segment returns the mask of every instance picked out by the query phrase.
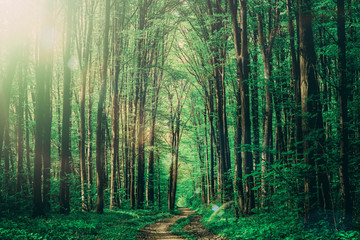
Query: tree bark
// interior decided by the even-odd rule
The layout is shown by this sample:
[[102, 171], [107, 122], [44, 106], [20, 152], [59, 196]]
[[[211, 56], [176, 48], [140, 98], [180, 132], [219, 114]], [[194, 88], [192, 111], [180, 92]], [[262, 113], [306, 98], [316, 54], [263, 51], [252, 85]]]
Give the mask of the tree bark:
[[[148, 205], [152, 206], [154, 203], [154, 173], [155, 175], [154, 168], [154, 162], [155, 142], [155, 138], [156, 120], [159, 97], [159, 94], [161, 87], [163, 72], [163, 70], [158, 68], [158, 55], [155, 59], [155, 67], [153, 77], [153, 82], [152, 86], [153, 90], [152, 104], [151, 117], [152, 123], [151, 121], [150, 138], [149, 148], [150, 146], [148, 165], [148, 180], [147, 197]], [[165, 54], [164, 47], [162, 47], [162, 53], [161, 51], [162, 56], [161, 67], [165, 64]], [[160, 70], [160, 73], [157, 71]]]
[[[273, 156], [271, 153], [273, 146], [273, 129], [272, 125], [273, 105], [272, 101], [273, 99], [272, 93], [274, 84], [271, 75], [272, 68], [271, 64], [272, 50], [274, 41], [278, 31], [278, 27], [279, 17], [280, 13], [278, 8], [277, 10], [278, 1], [276, 0], [275, 3], [275, 15], [273, 27], [270, 21], [269, 24], [269, 35], [268, 40], [265, 39], [263, 25], [263, 16], [258, 13], [257, 17], [259, 36], [259, 41], [261, 49], [263, 60], [264, 73], [265, 83], [265, 101], [266, 103], [264, 115], [263, 136], [262, 151], [261, 170], [262, 174], [261, 185], [262, 199], [261, 206], [265, 207], [265, 202], [267, 195], [268, 191], [268, 187], [266, 182], [267, 174], [267, 169], [269, 165], [273, 164]], [[269, 21], [271, 18], [270, 13], [271, 11], [269, 9]]]
[[85, 12], [89, 15], [88, 22], [84, 27], [87, 30], [83, 31], [86, 32], [85, 41], [84, 45], [82, 46], [81, 53], [82, 62], [81, 67], [81, 87], [80, 110], [80, 140], [79, 144], [80, 160], [80, 172], [81, 188], [82, 210], [87, 212], [89, 209], [87, 195], [87, 190], [85, 184], [87, 183], [86, 162], [86, 129], [85, 124], [86, 118], [85, 113], [86, 91], [86, 83], [88, 76], [88, 72], [90, 53], [92, 46], [93, 19], [94, 8], [91, 2], [85, 4]]
[[19, 93], [19, 97], [17, 107], [17, 145], [16, 149], [17, 159], [17, 169], [16, 186], [16, 190], [17, 194], [21, 197], [24, 193], [20, 193], [24, 190], [25, 185], [24, 164], [24, 108], [25, 104], [24, 97], [25, 99], [26, 89], [27, 85], [26, 84], [24, 72], [25, 72], [25, 67], [26, 66], [22, 65], [19, 72], [20, 72], [18, 80]]
[[352, 220], [353, 212], [353, 202], [351, 192], [351, 188], [349, 172], [349, 157], [350, 153], [349, 148], [349, 123], [350, 125], [348, 114], [348, 98], [350, 95], [350, 91], [347, 78], [346, 46], [345, 17], [345, 7], [344, 0], [337, 0], [337, 28], [338, 42], [338, 46], [339, 80], [339, 93], [340, 117], [339, 121], [340, 125], [340, 161], [339, 174], [341, 190], [341, 194], [343, 202], [344, 214], [344, 221], [348, 229], [351, 229]]
[[[312, 26], [311, 1], [307, 0], [300, 0], [299, 19], [300, 67], [301, 95], [302, 119], [302, 131], [304, 142], [303, 146], [304, 158], [304, 162], [308, 167], [304, 174], [305, 179], [304, 184], [305, 199], [304, 203], [305, 215], [305, 221], [309, 221], [310, 215], [316, 210], [317, 196], [317, 188], [319, 197], [319, 205], [325, 209], [330, 209], [329, 183], [325, 171], [325, 161], [323, 158], [323, 152], [320, 143], [324, 142], [324, 135], [323, 122], [320, 102], [319, 89], [319, 85], [316, 76], [316, 55], [314, 45]], [[316, 176], [318, 179], [318, 188], [316, 184]], [[319, 158], [316, 162], [314, 158]]]
[[91, 77], [89, 73], [88, 88], [88, 96], [89, 94], [88, 101], [88, 116], [87, 121], [88, 125], [87, 134], [88, 138], [87, 155], [87, 177], [88, 175], [87, 182], [87, 189], [88, 195], [87, 193], [88, 203], [88, 208], [90, 211], [93, 207], [93, 198], [91, 193], [92, 191], [93, 177], [93, 173], [92, 146], [92, 137], [93, 133], [92, 128], [92, 106], [93, 104], [91, 96], [93, 92], [93, 88], [91, 85]]
[[71, 56], [72, 32], [73, 15], [69, 0], [67, 3], [67, 15], [65, 44], [64, 55], [64, 64], [63, 101], [62, 133], [61, 144], [60, 178], [60, 213], [64, 214], [68, 214], [70, 211], [69, 180], [70, 168], [71, 149], [70, 151], [70, 136], [71, 124], [70, 120], [71, 116], [71, 81], [72, 75], [70, 67], [68, 66]]
[[103, 119], [104, 104], [106, 97], [107, 75], [108, 68], [109, 46], [109, 39], [110, 17], [110, 0], [106, 0], [105, 13], [104, 43], [103, 48], [103, 57], [101, 77], [102, 78], [100, 90], [100, 95], [98, 104], [97, 109], [97, 114], [96, 137], [96, 165], [97, 187], [97, 197], [96, 212], [102, 215], [104, 207], [104, 164], [102, 159], [105, 139], [102, 137], [104, 132]]
[[239, 194], [239, 207], [241, 212], [245, 214], [250, 214], [251, 210], [255, 205], [253, 186], [253, 177], [250, 175], [253, 170], [253, 165], [252, 152], [250, 148], [251, 142], [251, 129], [250, 112], [249, 89], [248, 81], [249, 79], [249, 66], [250, 62], [248, 50], [247, 19], [247, 0], [240, 0], [240, 24], [238, 21], [238, 14], [237, 16], [238, 7], [237, 3], [232, 0], [229, 0], [229, 6], [232, 24], [235, 53], [237, 64], [237, 87], [238, 85], [237, 108], [238, 115], [237, 124], [237, 138], [236, 145], [237, 151], [241, 151], [241, 158], [238, 154], [236, 158], [237, 167], [236, 165], [237, 176], [236, 178], [239, 182], [243, 177], [243, 175], [248, 175], [244, 183], [244, 187], [242, 187], [242, 183], [238, 183], [237, 186]]

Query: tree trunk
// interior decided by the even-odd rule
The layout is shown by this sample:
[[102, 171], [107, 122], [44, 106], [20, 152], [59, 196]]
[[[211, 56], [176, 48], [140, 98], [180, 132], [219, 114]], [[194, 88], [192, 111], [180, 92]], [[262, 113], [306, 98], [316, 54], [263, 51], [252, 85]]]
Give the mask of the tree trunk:
[[43, 59], [45, 58], [45, 53], [43, 48], [40, 48], [39, 59], [39, 65], [37, 69], [36, 76], [36, 91], [35, 114], [35, 151], [34, 161], [33, 194], [33, 216], [37, 217], [45, 214], [42, 200], [42, 193], [41, 189], [42, 183], [42, 174], [43, 140], [43, 127], [44, 123], [43, 116], [43, 108], [44, 100], [43, 102], [44, 88], [44, 78], [45, 64]]
[[340, 124], [340, 161], [339, 174], [341, 190], [341, 194], [343, 202], [344, 214], [344, 221], [348, 229], [351, 229], [352, 220], [353, 212], [353, 202], [351, 192], [351, 187], [349, 173], [349, 157], [350, 153], [349, 148], [349, 123], [350, 125], [348, 114], [348, 98], [350, 95], [350, 91], [346, 74], [347, 73], [346, 54], [346, 44], [345, 21], [345, 17], [344, 0], [337, 0], [337, 24], [338, 46], [339, 56], [338, 54], [339, 72], [339, 94], [340, 116], [339, 122]]
[[[253, 55], [252, 64], [253, 68], [251, 70], [252, 75], [251, 76], [251, 90], [250, 88], [251, 96], [251, 115], [252, 121], [253, 139], [253, 143], [252, 143], [255, 149], [254, 148], [253, 153], [254, 163], [255, 165], [253, 169], [257, 171], [259, 169], [257, 169], [260, 163], [260, 139], [259, 132], [260, 134], [259, 117], [259, 102], [258, 77], [258, 54], [256, 53], [254, 54]], [[258, 31], [254, 29], [254, 44], [255, 50], [257, 47], [258, 35]], [[257, 193], [259, 197], [260, 195], [260, 189], [258, 187]], [[261, 181], [259, 181], [254, 180], [254, 185]], [[260, 202], [261, 201], [257, 201], [258, 203], [257, 207], [259, 208]]]
[[68, 65], [71, 57], [72, 31], [73, 16], [71, 7], [69, 2], [67, 2], [67, 8], [66, 36], [64, 54], [64, 65], [63, 102], [62, 132], [61, 145], [60, 177], [60, 213], [67, 214], [70, 212], [69, 180], [70, 168], [70, 161], [71, 155], [70, 144], [71, 136], [70, 138], [71, 124], [70, 120], [71, 116], [71, 80], [72, 76], [70, 67]]
[[269, 165], [273, 164], [273, 156], [271, 153], [273, 146], [273, 129], [272, 124], [273, 106], [272, 101], [273, 81], [271, 77], [272, 66], [271, 65], [271, 60], [273, 44], [278, 31], [278, 25], [280, 12], [277, 8], [278, 0], [276, 0], [275, 3], [276, 7], [273, 27], [270, 21], [271, 17], [271, 10], [269, 10], [269, 36], [267, 41], [265, 38], [264, 34], [263, 18], [264, 16], [257, 12], [258, 31], [259, 35], [259, 41], [261, 49], [263, 60], [264, 73], [265, 83], [265, 101], [266, 103], [264, 115], [263, 136], [262, 153], [261, 168], [262, 176], [261, 181], [262, 199], [261, 206], [265, 208], [265, 201], [267, 196], [268, 188], [266, 181], [267, 175], [267, 169]]
[[206, 187], [207, 197], [207, 203], [210, 204], [212, 199], [211, 184], [210, 176], [211, 178], [211, 176], [209, 171], [211, 167], [210, 165], [209, 167], [209, 161], [208, 146], [207, 125], [206, 106], [206, 100], [205, 98], [205, 102], [204, 117], [204, 129], [205, 147], [205, 152], [206, 170], [206, 183], [207, 189]]
[[104, 207], [104, 184], [105, 186], [104, 177], [104, 164], [102, 160], [104, 145], [106, 140], [102, 137], [104, 132], [103, 119], [103, 114], [104, 104], [106, 97], [107, 75], [108, 68], [109, 46], [109, 39], [110, 17], [110, 0], [106, 0], [105, 13], [104, 43], [103, 48], [103, 59], [101, 77], [102, 78], [100, 90], [100, 95], [98, 104], [97, 109], [97, 114], [96, 137], [96, 165], [97, 187], [97, 197], [96, 212], [102, 215]]
[[293, 24], [292, 14], [292, 6], [290, 0], [287, 0], [286, 5], [287, 3], [288, 19], [288, 28], [290, 40], [290, 48], [291, 66], [291, 70], [292, 80], [294, 81], [293, 88], [294, 93], [295, 97], [295, 105], [293, 123], [295, 127], [295, 132], [291, 135], [295, 136], [295, 141], [294, 146], [296, 143], [295, 149], [296, 155], [295, 153], [294, 163], [297, 163], [301, 157], [302, 151], [302, 144], [296, 144], [302, 142], [302, 129], [301, 125], [302, 121], [301, 112], [301, 98], [300, 77], [299, 60], [296, 53], [295, 44], [295, 32]]
[[88, 101], [88, 117], [87, 121], [88, 125], [88, 129], [87, 133], [88, 137], [87, 156], [87, 177], [88, 175], [87, 182], [87, 196], [88, 200], [87, 207], [88, 205], [88, 210], [91, 210], [93, 207], [93, 197], [91, 193], [92, 192], [93, 176], [93, 169], [92, 164], [93, 166], [92, 153], [92, 119], [92, 105], [93, 105], [91, 96], [93, 92], [93, 88], [91, 85], [91, 77], [89, 73], [88, 88], [88, 96], [89, 94]]
[[[44, 105], [43, 115], [44, 119], [43, 132], [44, 136], [43, 143], [43, 200], [43, 205], [46, 211], [50, 210], [50, 199], [51, 177], [50, 173], [51, 165], [51, 136], [52, 114], [51, 98], [52, 86], [52, 72], [53, 54], [51, 50], [47, 54], [45, 61], [46, 67], [45, 79], [44, 84], [44, 99], [43, 97]], [[52, 12], [52, 3], [48, 3], [51, 4], [50, 8], [50, 12]]]
[[[316, 64], [316, 57], [313, 38], [312, 23], [311, 5], [309, 0], [300, 0], [299, 21], [300, 63], [301, 97], [302, 117], [302, 130], [304, 142], [303, 148], [304, 156], [304, 162], [308, 167], [305, 173], [304, 185], [305, 197], [304, 205], [305, 211], [305, 221], [308, 221], [311, 213], [315, 211], [317, 200], [317, 187], [319, 198], [319, 205], [325, 209], [330, 209], [329, 183], [324, 168], [325, 163], [323, 158], [323, 154], [320, 143], [324, 142], [324, 133], [319, 91], [319, 85], [316, 76], [315, 68]], [[316, 177], [318, 177], [318, 187], [316, 185]], [[315, 163], [315, 157], [319, 159]], [[317, 166], [317, 172], [314, 170]]]
[[[6, 138], [5, 134], [7, 126], [9, 119], [9, 115], [10, 97], [12, 82], [14, 78], [18, 61], [18, 54], [17, 49], [10, 49], [8, 59], [8, 64], [5, 75], [4, 80], [0, 81], [0, 112], [3, 114], [0, 114], [0, 165], [1, 163], [3, 148], [4, 138]], [[0, 174], [2, 174], [2, 170], [0, 168]], [[5, 148], [4, 150], [4, 155], [5, 153]], [[1, 186], [1, 181], [0, 183], [0, 188]]]
[[89, 60], [90, 56], [90, 52], [92, 45], [93, 20], [92, 15], [94, 11], [92, 4], [90, 2], [85, 5], [85, 11], [90, 14], [88, 21], [89, 21], [88, 25], [83, 26], [86, 30], [86, 39], [81, 51], [82, 55], [81, 78], [81, 88], [80, 111], [80, 140], [79, 144], [80, 162], [80, 170], [81, 188], [82, 210], [87, 212], [89, 209], [87, 191], [85, 184], [87, 183], [86, 162], [86, 132], [85, 123], [86, 119], [85, 114], [86, 89], [86, 83], [88, 75]]
[[20, 72], [18, 80], [19, 92], [19, 98], [17, 106], [17, 146], [16, 150], [17, 156], [17, 170], [16, 187], [16, 191], [20, 198], [24, 194], [20, 192], [25, 190], [24, 188], [26, 184], [25, 185], [24, 165], [23, 167], [24, 161], [24, 107], [25, 103], [24, 100], [26, 92], [26, 84], [24, 72], [25, 74], [26, 70], [25, 72], [25, 67], [23, 64], [19, 72]]
[[10, 188], [10, 162], [11, 154], [10, 135], [10, 124], [8, 120], [6, 123], [6, 124], [4, 136], [5, 137], [4, 146], [4, 187], [6, 199], [7, 201], [8, 199]]
[[[163, 72], [162, 68], [159, 75], [158, 72], [158, 57], [156, 57], [155, 60], [155, 66], [153, 78], [154, 78], [152, 87], [153, 89], [152, 107], [151, 114], [151, 120], [152, 118], [150, 133], [150, 139], [149, 148], [150, 146], [148, 165], [148, 180], [147, 197], [148, 205], [152, 206], [154, 203], [154, 173], [155, 175], [154, 168], [154, 163], [155, 141], [155, 136], [156, 118], [159, 98], [159, 94], [161, 86]], [[165, 57], [164, 46], [162, 49], [162, 57], [163, 59], [161, 63], [162, 67], [164, 65]]]
[[238, 9], [237, 3], [232, 0], [229, 0], [230, 11], [233, 30], [234, 45], [237, 63], [237, 81], [239, 94], [238, 99], [238, 113], [241, 114], [241, 119], [237, 119], [237, 134], [241, 136], [241, 144], [239, 139], [237, 145], [238, 149], [241, 145], [245, 146], [240, 149], [242, 154], [242, 175], [241, 170], [240, 156], [237, 157], [237, 179], [241, 179], [243, 174], [249, 176], [245, 179], [244, 188], [238, 187], [238, 191], [243, 191], [244, 200], [241, 199], [242, 193], [240, 192], [240, 196], [239, 203], [240, 211], [246, 214], [250, 214], [255, 205], [253, 186], [253, 177], [248, 175], [253, 172], [253, 165], [252, 152], [250, 148], [251, 142], [251, 129], [250, 112], [249, 89], [248, 81], [249, 79], [249, 66], [250, 62], [248, 50], [247, 21], [247, 1], [245, 0], [240, 1], [240, 27], [239, 25], [237, 13]]
[[[33, 184], [31, 173], [31, 165], [30, 150], [31, 152], [30, 145], [30, 141], [29, 122], [29, 113], [28, 98], [27, 83], [25, 87], [24, 85], [25, 91], [25, 95], [24, 93], [25, 101], [25, 129], [26, 147], [26, 161], [27, 169], [28, 185], [30, 186], [34, 185]], [[28, 192], [31, 189], [27, 189]]]

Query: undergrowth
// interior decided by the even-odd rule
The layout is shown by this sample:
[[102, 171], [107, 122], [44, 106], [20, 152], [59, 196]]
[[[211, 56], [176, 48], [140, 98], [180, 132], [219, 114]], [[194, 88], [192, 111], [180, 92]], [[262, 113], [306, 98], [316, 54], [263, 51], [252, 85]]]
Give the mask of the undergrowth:
[[187, 218], [182, 218], [177, 221], [176, 222], [170, 229], [171, 230], [173, 234], [181, 236], [187, 239], [194, 240], [196, 240], [196, 238], [192, 235], [183, 231], [183, 228], [191, 222], [191, 218], [196, 216], [199, 214], [193, 214], [186, 217]]
[[78, 212], [72, 213], [67, 216], [58, 214], [54, 214], [45, 218], [32, 218], [25, 216], [5, 216], [0, 218], [0, 239], [5, 240], [27, 239], [36, 240], [55, 239], [64, 240], [85, 239], [89, 240], [94, 239], [122, 239], [127, 240], [134, 239], [140, 229], [146, 225], [154, 222], [161, 218], [166, 218], [171, 215], [168, 213], [161, 213], [150, 210], [119, 210], [117, 211], [107, 211], [102, 215], [94, 213]]
[[306, 239], [311, 240], [321, 240], [325, 239], [330, 240], [342, 240], [351, 239], [353, 240], [360, 239], [360, 235], [358, 231], [352, 231], [336, 230], [332, 224], [324, 220], [320, 220], [309, 226], [305, 226], [293, 211], [281, 211], [259, 212], [247, 217], [234, 218], [234, 209], [231, 207], [226, 209], [220, 208], [218, 209], [214, 208], [215, 204], [208, 206], [204, 206], [194, 199], [189, 207], [203, 215], [203, 219], [202, 220], [206, 228], [210, 229], [215, 233], [229, 239], [266, 240], [273, 239], [302, 240]]

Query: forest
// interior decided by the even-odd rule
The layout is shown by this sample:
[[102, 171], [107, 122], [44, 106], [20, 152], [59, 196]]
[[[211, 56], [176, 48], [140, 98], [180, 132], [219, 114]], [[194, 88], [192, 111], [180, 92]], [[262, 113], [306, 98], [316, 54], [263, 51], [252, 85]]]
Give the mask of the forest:
[[[0, 239], [166, 239], [144, 234], [160, 219], [172, 219], [168, 239], [360, 239], [360, 0], [116, 0], [0, 0]], [[186, 232], [186, 226], [206, 231], [214, 236], [206, 238], [199, 233]]]

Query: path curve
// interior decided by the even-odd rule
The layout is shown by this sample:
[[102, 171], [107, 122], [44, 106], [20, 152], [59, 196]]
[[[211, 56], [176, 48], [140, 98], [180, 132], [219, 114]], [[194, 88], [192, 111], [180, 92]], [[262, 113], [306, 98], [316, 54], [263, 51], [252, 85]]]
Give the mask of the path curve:
[[[171, 232], [170, 227], [174, 225], [179, 219], [188, 217], [189, 215], [196, 214], [196, 212], [188, 208], [181, 207], [177, 209], [180, 210], [180, 214], [166, 219], [161, 219], [155, 223], [148, 225], [141, 229], [137, 237], [138, 240], [180, 240], [187, 239], [176, 235]], [[187, 233], [191, 233], [192, 235], [196, 236], [196, 239], [225, 239], [221, 237], [212, 233], [207, 229], [203, 227], [199, 220], [199, 216], [194, 218], [192, 218], [190, 224], [184, 227], [184, 229]]]

